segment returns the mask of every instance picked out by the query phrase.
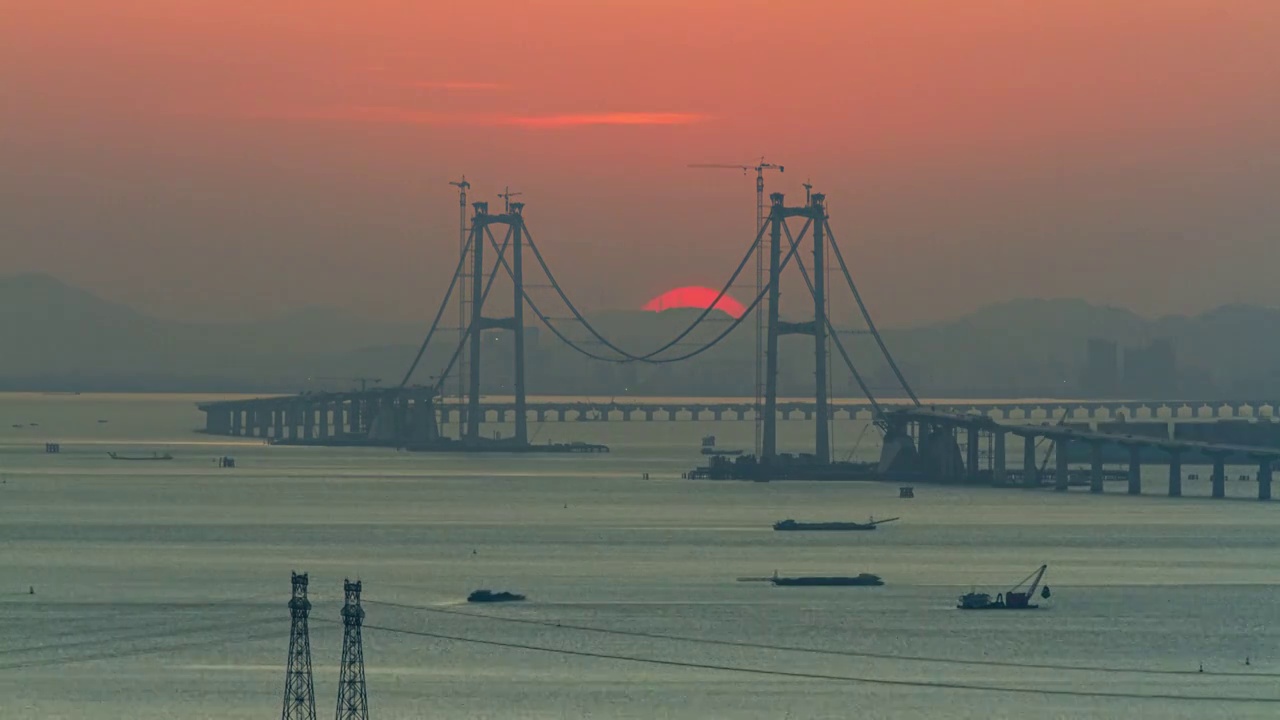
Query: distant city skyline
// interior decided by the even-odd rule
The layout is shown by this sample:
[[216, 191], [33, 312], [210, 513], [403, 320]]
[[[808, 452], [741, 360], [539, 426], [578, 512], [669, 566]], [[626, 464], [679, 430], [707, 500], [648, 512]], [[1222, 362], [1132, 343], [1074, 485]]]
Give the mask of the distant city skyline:
[[754, 235], [754, 177], [730, 170], [690, 169], [694, 163], [751, 163], [762, 156], [788, 169], [766, 176], [767, 187], [801, 203], [806, 180], [829, 197], [832, 226], [880, 323], [902, 325], [958, 316], [992, 302], [1027, 297], [1081, 297], [1151, 315], [1194, 313], [1232, 302], [1276, 305], [1280, 168], [1271, 158], [1280, 140], [1280, 87], [1272, 79], [1280, 5], [1270, 0], [1236, 0], [1227, 8], [1209, 0], [992, 2], [816, 0], [805, 5], [708, 0], [589, 3], [581, 0], [423, 4], [318, 0], [264, 6], [239, 0], [192, 9], [166, 0], [24, 3], [10, 9], [0, 30], [0, 148], [0, 235], [7, 271], [40, 271], [166, 317], [234, 319], [323, 304], [399, 321], [422, 320], [438, 303], [457, 253], [457, 196], [448, 183], [467, 175], [474, 199], [497, 203], [504, 187], [523, 193], [529, 225], [571, 296], [587, 310], [634, 308], [672, 287], [721, 285]]

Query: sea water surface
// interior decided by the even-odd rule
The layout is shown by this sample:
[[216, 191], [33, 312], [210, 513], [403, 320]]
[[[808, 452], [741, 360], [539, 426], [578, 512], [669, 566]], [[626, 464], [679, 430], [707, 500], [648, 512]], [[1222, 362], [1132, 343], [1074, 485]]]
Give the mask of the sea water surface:
[[[1163, 468], [1148, 468], [1148, 496], [989, 489], [917, 485], [915, 499], [898, 499], [896, 486], [876, 483], [741, 483], [680, 480], [698, 461], [699, 435], [713, 432], [726, 448], [750, 443], [752, 423], [572, 423], [535, 426], [536, 439], [608, 442], [614, 452], [601, 456], [467, 456], [371, 450], [273, 447], [192, 433], [203, 423], [192, 396], [0, 395], [0, 713], [5, 719], [212, 718], [231, 720], [280, 716], [289, 628], [290, 571], [309, 572], [317, 716], [333, 713], [342, 634], [340, 615], [343, 578], [362, 580], [370, 716], [377, 718], [1272, 718], [1280, 716], [1280, 562], [1280, 505], [1252, 500], [1256, 485], [1232, 480], [1227, 501], [1208, 500], [1207, 481], [1188, 480], [1183, 499], [1161, 498]], [[973, 588], [1006, 590], [1044, 562], [1053, 596], [1034, 612], [964, 612], [954, 609], [956, 595]], [[771, 575], [879, 573], [887, 585], [867, 588], [780, 588], [736, 579]], [[774, 533], [769, 526], [778, 519], [863, 520], [872, 515], [902, 520], [864, 533]], [[840, 453], [875, 454], [860, 424], [837, 422]], [[526, 603], [472, 606], [463, 598], [479, 587], [525, 593]], [[809, 424], [782, 423], [784, 449], [805, 450]], [[174, 454], [169, 462], [112, 462], [108, 451]], [[234, 470], [215, 466], [223, 454], [236, 457]], [[61, 442], [61, 454], [44, 454], [44, 442]]]

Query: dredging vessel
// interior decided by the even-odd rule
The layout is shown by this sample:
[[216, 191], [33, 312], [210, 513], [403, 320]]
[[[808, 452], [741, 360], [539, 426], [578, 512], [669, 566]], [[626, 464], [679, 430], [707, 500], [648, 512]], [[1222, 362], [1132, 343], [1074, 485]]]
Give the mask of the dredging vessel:
[[[1030, 603], [1047, 569], [1047, 564], [1042, 566], [1005, 593], [998, 593], [994, 599], [987, 593], [971, 592], [961, 595], [957, 603], [957, 608], [964, 610], [1009, 610], [1036, 609], [1040, 606]], [[1042, 598], [1047, 599], [1052, 595], [1049, 588], [1046, 584], [1039, 593]], [[1018, 589], [1029, 584], [1025, 592]]]
[[782, 520], [773, 525], [774, 531], [866, 531], [875, 530], [881, 524], [892, 522], [901, 518], [896, 517], [880, 520], [869, 519], [867, 523], [851, 522], [802, 522], [791, 519]]

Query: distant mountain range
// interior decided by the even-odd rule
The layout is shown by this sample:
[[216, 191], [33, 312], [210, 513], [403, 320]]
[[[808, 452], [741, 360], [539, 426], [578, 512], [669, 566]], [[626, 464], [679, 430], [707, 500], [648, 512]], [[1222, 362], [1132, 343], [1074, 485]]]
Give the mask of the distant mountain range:
[[[357, 376], [382, 377], [384, 385], [398, 382], [417, 350], [427, 325], [377, 322], [334, 309], [308, 309], [283, 318], [232, 323], [185, 323], [155, 318], [40, 274], [0, 277], [0, 390], [279, 392], [352, 387]], [[1165, 337], [1176, 347], [1180, 386], [1175, 391], [1184, 396], [1250, 397], [1280, 393], [1280, 309], [1230, 305], [1193, 317], [1143, 318], [1123, 309], [1096, 306], [1081, 300], [1017, 300], [984, 308], [958, 320], [884, 330], [884, 338], [918, 394], [932, 396], [1082, 395], [1081, 377], [1087, 340], [1102, 337], [1130, 347]], [[743, 327], [722, 345], [690, 362], [653, 369], [580, 360], [543, 329], [531, 354], [530, 392], [545, 394], [751, 394], [753, 372], [751, 329]], [[649, 349], [665, 343], [691, 321], [697, 311], [677, 310], [660, 313], [604, 312], [591, 318], [606, 336], [629, 349]], [[868, 337], [848, 334], [843, 340], [877, 395], [894, 395], [894, 380]], [[802, 395], [812, 386], [812, 356], [807, 343], [798, 337], [784, 342], [782, 391]], [[423, 382], [443, 365], [457, 330], [448, 330], [414, 379]], [[853, 383], [836, 355], [833, 376], [837, 394], [852, 394]], [[709, 331], [690, 334], [689, 342], [705, 339], [724, 327], [722, 315]], [[584, 342], [583, 331], [565, 332], [572, 340]], [[588, 351], [606, 353], [599, 344], [583, 344]]]

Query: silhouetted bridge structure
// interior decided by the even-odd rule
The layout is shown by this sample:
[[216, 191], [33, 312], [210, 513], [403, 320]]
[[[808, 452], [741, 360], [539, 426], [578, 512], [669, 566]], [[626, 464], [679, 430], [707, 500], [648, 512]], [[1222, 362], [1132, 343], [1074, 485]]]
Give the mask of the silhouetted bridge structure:
[[[1109, 450], [1127, 453], [1129, 493], [1141, 492], [1141, 464], [1156, 453], [1169, 463], [1169, 495], [1181, 495], [1181, 461], [1194, 456], [1213, 461], [1213, 495], [1222, 496], [1227, 460], [1257, 463], [1260, 498], [1270, 498], [1272, 465], [1280, 456], [1280, 440], [1272, 447], [1210, 442], [1168, 436], [1168, 426], [1141, 429], [1142, 420], [1218, 420], [1280, 415], [1280, 400], [1156, 401], [1023, 400], [922, 402], [914, 393], [875, 326], [832, 233], [823, 194], [811, 193], [803, 206], [786, 206], [782, 193], [771, 194], [768, 216], [764, 216], [762, 185], [757, 185], [760, 220], [755, 238], [713, 302], [673, 339], [647, 353], [624, 350], [594, 328], [557, 282], [527, 227], [521, 203], [507, 203], [502, 213], [489, 213], [487, 202], [474, 203], [468, 227], [465, 181], [460, 187], [460, 255], [446, 294], [407, 372], [396, 387], [202, 403], [207, 434], [259, 438], [276, 443], [379, 446], [442, 451], [530, 450], [529, 422], [594, 422], [753, 421], [756, 427], [755, 454], [738, 458], [756, 463], [755, 480], [800, 476], [778, 468], [789, 458], [777, 449], [777, 422], [800, 419], [813, 421], [814, 451], [799, 464], [831, 479], [852, 479], [861, 469], [832, 460], [832, 419], [870, 419], [885, 432], [879, 477], [912, 476], [935, 482], [1040, 485], [1047, 474], [1060, 491], [1072, 486], [1071, 448], [1088, 447], [1091, 491], [1101, 492], [1108, 473], [1103, 463]], [[686, 361], [716, 346], [749, 316], [756, 318], [756, 395], [750, 400], [529, 398], [525, 385], [524, 338], [526, 308], [561, 343], [585, 357], [604, 363], [659, 365]], [[877, 400], [852, 360], [828, 314], [828, 276], [837, 268], [846, 286], [880, 356], [898, 382], [903, 400]], [[813, 345], [813, 399], [801, 401], [778, 397], [779, 342], [798, 335]], [[496, 330], [512, 332], [513, 398], [482, 397], [482, 332]], [[729, 292], [754, 255], [757, 263], [756, 292], [742, 315], [716, 328], [711, 339], [691, 340], [691, 335]], [[461, 336], [428, 386], [411, 385], [456, 291]], [[529, 295], [524, 273], [526, 251], [588, 339], [572, 339]], [[790, 265], [802, 276], [812, 303], [798, 320], [780, 316], [781, 272]], [[839, 358], [866, 400], [833, 400], [830, 396], [830, 357]], [[486, 315], [486, 301], [500, 269], [512, 280], [513, 305], [499, 316]], [[1036, 464], [1036, 445], [1051, 441], [1057, 458], [1052, 473]], [[1009, 469], [1007, 444], [1010, 435], [1024, 442], [1023, 469]], [[485, 437], [495, 429], [486, 423], [509, 423], [515, 428], [509, 438]], [[1123, 418], [1131, 428], [1103, 432], [1096, 424]], [[445, 399], [444, 387], [451, 379], [457, 383], [456, 397]], [[457, 422], [458, 438], [446, 438], [441, 429]], [[984, 439], [990, 447], [985, 468], [979, 448]], [[803, 220], [804, 226], [793, 236], [789, 221]], [[573, 452], [586, 444], [572, 443], [562, 449]], [[501, 243], [492, 230], [506, 227]]]
[[[372, 428], [372, 419], [385, 412], [401, 415], [401, 423], [419, 408], [424, 412], [432, 401], [429, 387], [341, 392], [328, 392], [201, 403], [198, 408], [206, 414], [205, 433], [281, 439], [321, 439], [366, 433]], [[1077, 422], [1123, 418], [1130, 420], [1214, 420], [1280, 416], [1280, 401], [1095, 401], [1091, 400], [1023, 401], [990, 401], [976, 403], [939, 401], [928, 408], [953, 415], [981, 415], [1006, 422], [1041, 420]], [[567, 398], [526, 401], [524, 413], [528, 422], [602, 422], [747, 421], [755, 419], [756, 408], [752, 400], [650, 399], [588, 400]], [[873, 420], [877, 406], [886, 411], [909, 406], [905, 403], [833, 400], [828, 405], [829, 418]], [[518, 407], [514, 401], [498, 400], [479, 403], [483, 423], [514, 423]], [[776, 407], [778, 420], [813, 420], [818, 407], [813, 402], [779, 400]], [[466, 423], [467, 405], [437, 398], [433, 406], [439, 423]]]
[[[1003, 486], [1041, 487], [1044, 473], [1038, 461], [1038, 445], [1043, 439], [1052, 442], [1055, 461], [1052, 476], [1054, 490], [1065, 491], [1073, 484], [1069, 448], [1074, 445], [1086, 445], [1091, 456], [1087, 475], [1090, 492], [1102, 493], [1109, 474], [1105, 469], [1104, 454], [1108, 447], [1122, 447], [1128, 454], [1127, 472], [1128, 494], [1142, 494], [1142, 468], [1144, 451], [1155, 450], [1165, 454], [1168, 467], [1168, 496], [1182, 496], [1183, 460], [1189, 456], [1207, 459], [1212, 465], [1212, 497], [1224, 498], [1227, 462], [1252, 464], [1257, 467], [1258, 499], [1271, 499], [1273, 468], [1280, 459], [1280, 447], [1252, 446], [1096, 430], [1046, 422], [1039, 424], [1000, 422], [987, 415], [918, 408], [888, 409], [882, 417], [887, 428], [880, 470], [885, 473], [925, 470], [942, 481]], [[1023, 463], [1019, 471], [1009, 472], [1007, 443], [1010, 435], [1023, 441]], [[987, 464], [983, 468], [981, 447], [985, 439], [988, 445]]]

